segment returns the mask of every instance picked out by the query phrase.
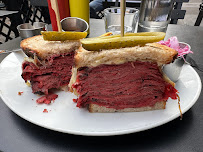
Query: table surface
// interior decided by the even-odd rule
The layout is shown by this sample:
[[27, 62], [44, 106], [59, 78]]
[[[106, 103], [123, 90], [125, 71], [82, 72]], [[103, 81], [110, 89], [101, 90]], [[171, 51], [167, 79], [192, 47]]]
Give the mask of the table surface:
[[[73, 151], [137, 151], [147, 151], [166, 152], [170, 151], [189, 152], [198, 152], [203, 151], [203, 102], [202, 104], [203, 94], [201, 93], [199, 98], [195, 105], [183, 115], [183, 121], [178, 118], [166, 124], [146, 131], [124, 135], [103, 137], [93, 137], [74, 135], [61, 133], [40, 127], [29, 122], [19, 117], [8, 108], [0, 98], [0, 151], [7, 152], [33, 152], [40, 151], [38, 152]], [[203, 35], [203, 29], [200, 27], [173, 25], [169, 25], [166, 35], [166, 39], [172, 36], [176, 35], [180, 41], [185, 42], [190, 44], [194, 54], [190, 55], [194, 60], [202, 66], [203, 64], [203, 55], [202, 51], [203, 45], [202, 41]], [[104, 33], [104, 24], [102, 20], [91, 20], [90, 27], [90, 37], [98, 36]], [[19, 48], [20, 38], [18, 38], [0, 45], [0, 49], [14, 49]], [[203, 73], [198, 71], [197, 71], [201, 79], [203, 78]], [[5, 54], [0, 56], [0, 61], [6, 56]]]
[[18, 11], [10, 11], [4, 10], [0, 10], [0, 17], [1, 17], [13, 14], [18, 13]]

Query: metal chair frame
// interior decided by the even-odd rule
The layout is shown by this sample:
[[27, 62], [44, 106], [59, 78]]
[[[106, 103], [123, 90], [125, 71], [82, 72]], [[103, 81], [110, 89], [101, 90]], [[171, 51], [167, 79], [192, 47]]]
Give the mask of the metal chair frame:
[[[1, 17], [0, 20], [0, 36], [1, 34], [4, 38], [5, 36], [5, 40], [1, 42], [0, 43], [1, 45], [3, 42], [7, 42], [9, 40], [13, 39], [13, 37], [11, 37], [11, 32], [13, 32], [15, 37], [18, 37], [19, 35], [19, 34], [16, 28], [13, 27], [17, 26], [15, 24], [15, 22], [11, 22], [11, 24], [7, 24], [6, 21], [6, 19], [10, 18], [8, 19], [10, 19], [18, 12], [9, 11], [12, 13], [8, 14], [7, 14]], [[4, 33], [6, 32], [3, 32], [3, 28], [7, 28], [8, 30], [8, 32]]]
[[200, 4], [199, 13], [195, 23], [194, 26], [199, 26], [201, 23], [203, 16], [203, 0], [202, 0], [202, 4]]
[[[49, 24], [51, 23], [49, 15], [48, 7], [47, 7], [45, 3], [45, 6], [35, 6], [35, 5], [37, 1], [29, 0], [22, 0], [22, 3], [19, 8], [16, 8], [17, 12], [17, 13], [12, 14], [1, 17], [0, 22], [0, 33], [4, 38], [5, 36], [5, 42], [14, 38], [18, 37], [19, 35], [17, 28], [17, 25], [25, 23], [31, 23], [33, 26], [33, 23], [37, 21], [40, 22], [45, 22]], [[6, 33], [3, 32], [3, 27], [4, 27], [8, 28], [8, 32]], [[7, 19], [9, 18], [11, 23], [10, 25], [6, 24], [6, 19]], [[15, 37], [11, 36], [11, 31], [13, 31], [15, 35]], [[4, 42], [0, 42], [1, 45]], [[39, 0], [38, 3], [39, 5]]]

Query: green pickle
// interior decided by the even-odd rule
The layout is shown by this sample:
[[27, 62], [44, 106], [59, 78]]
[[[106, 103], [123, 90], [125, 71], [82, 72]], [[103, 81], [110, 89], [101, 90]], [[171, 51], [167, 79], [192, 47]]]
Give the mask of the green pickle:
[[87, 36], [87, 32], [65, 32], [49, 31], [42, 31], [41, 33], [43, 36], [44, 40], [53, 41], [60, 41], [73, 40], [77, 40], [85, 38]]
[[139, 46], [137, 45], [142, 46], [146, 44], [146, 43], [150, 43], [157, 42], [164, 39], [165, 35], [165, 33], [163, 32], [144, 32], [140, 33], [126, 33], [123, 38], [119, 35], [106, 36], [93, 38], [88, 38], [81, 40], [82, 45], [86, 50], [93, 51], [98, 51], [104, 49], [114, 49], [128, 47]]

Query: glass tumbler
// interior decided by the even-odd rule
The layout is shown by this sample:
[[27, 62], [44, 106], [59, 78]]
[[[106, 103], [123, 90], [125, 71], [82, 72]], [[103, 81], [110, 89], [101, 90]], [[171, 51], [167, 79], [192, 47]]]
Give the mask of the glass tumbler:
[[138, 27], [138, 32], [166, 32], [167, 27], [170, 21], [171, 13], [173, 8], [174, 2], [174, 0], [142, 0], [141, 4], [139, 20]]
[[[121, 16], [121, 11], [119, 7], [114, 7], [116, 8], [108, 8], [104, 10], [104, 14], [105, 28], [106, 32], [112, 32], [114, 34], [120, 34], [121, 28], [121, 19], [120, 14]], [[136, 26], [138, 22], [139, 14], [139, 10], [134, 8], [126, 8], [125, 14], [124, 27], [124, 32], [126, 33], [133, 32], [134, 34]]]

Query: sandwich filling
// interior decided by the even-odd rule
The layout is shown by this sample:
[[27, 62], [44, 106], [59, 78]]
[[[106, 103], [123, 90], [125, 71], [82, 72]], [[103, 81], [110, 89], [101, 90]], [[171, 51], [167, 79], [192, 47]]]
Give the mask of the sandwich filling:
[[33, 93], [43, 93], [47, 95], [48, 94], [50, 89], [56, 88], [57, 89], [61, 87], [66, 86], [68, 85], [72, 74], [71, 71], [74, 61], [74, 51], [71, 52], [66, 54], [56, 55], [54, 55], [46, 59], [46, 63], [44, 64], [37, 65], [32, 62], [26, 61], [22, 64], [22, 68], [23, 72], [22, 73], [22, 77], [26, 82], [29, 80], [31, 84]]
[[95, 67], [82, 67], [78, 68], [77, 73], [76, 81], [73, 85], [79, 95], [78, 99], [74, 100], [77, 102], [77, 107], [85, 107], [90, 104], [94, 104], [108, 108], [120, 109], [129, 108], [135, 108], [149, 106], [154, 106], [158, 102], [166, 101], [169, 97], [173, 99], [177, 99], [177, 91], [171, 84], [166, 82], [163, 78], [163, 74], [161, 73], [157, 63], [137, 61], [133, 62], [127, 62], [123, 64], [115, 65], [107, 65], [103, 64]]

